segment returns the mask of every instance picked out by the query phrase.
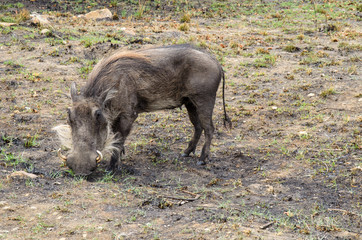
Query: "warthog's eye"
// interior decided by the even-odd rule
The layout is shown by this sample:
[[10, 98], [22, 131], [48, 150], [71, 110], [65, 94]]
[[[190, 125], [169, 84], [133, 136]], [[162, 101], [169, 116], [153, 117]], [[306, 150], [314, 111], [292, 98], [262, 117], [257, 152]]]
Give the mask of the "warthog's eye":
[[98, 110], [96, 110], [94, 114], [97, 121], [100, 121], [102, 118], [103, 117], [102, 112], [99, 108]]

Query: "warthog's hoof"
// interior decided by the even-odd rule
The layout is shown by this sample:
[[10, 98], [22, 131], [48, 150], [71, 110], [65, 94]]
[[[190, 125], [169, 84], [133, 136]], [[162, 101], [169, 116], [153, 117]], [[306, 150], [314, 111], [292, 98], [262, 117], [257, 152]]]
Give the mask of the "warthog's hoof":
[[206, 165], [206, 163], [203, 159], [202, 161], [200, 160], [198, 161], [197, 162], [198, 167], [199, 166], [204, 165]]
[[107, 166], [106, 171], [106, 172], [113, 173], [119, 169], [118, 166]]

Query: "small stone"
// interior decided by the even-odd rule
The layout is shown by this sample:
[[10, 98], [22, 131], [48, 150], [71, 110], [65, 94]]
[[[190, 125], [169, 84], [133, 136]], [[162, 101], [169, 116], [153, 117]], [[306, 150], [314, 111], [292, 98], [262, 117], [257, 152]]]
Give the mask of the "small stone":
[[267, 191], [268, 193], [273, 194], [274, 194], [275, 190], [274, 192], [274, 187], [272, 186], [268, 186]]
[[9, 177], [14, 178], [27, 178], [34, 179], [38, 177], [37, 175], [30, 173], [28, 173], [24, 171], [16, 171], [9, 175]]
[[12, 212], [13, 211], [15, 210], [13, 209], [9, 206], [5, 206], [1, 209], [3, 210], [7, 210]]
[[149, 37], [145, 37], [144, 39], [143, 37], [143, 41], [146, 42], [151, 43], [151, 39]]
[[30, 15], [32, 18], [30, 20], [31, 23], [37, 25], [46, 26], [50, 26], [51, 24], [49, 20], [48, 20], [46, 16], [37, 14], [38, 13], [33, 13]]
[[129, 29], [126, 29], [122, 31], [127, 35], [134, 36], [137, 34], [135, 32]]
[[92, 11], [84, 15], [80, 15], [79, 17], [83, 17], [90, 20], [97, 20], [108, 19], [112, 19], [113, 15], [109, 9], [105, 8], [100, 10]]
[[355, 167], [350, 170], [352, 174], [353, 175], [357, 175], [358, 172], [362, 172], [362, 168], [359, 166], [357, 167]]
[[40, 33], [44, 35], [50, 35], [51, 34], [51, 30], [47, 29], [43, 29]]
[[310, 97], [314, 97], [316, 95], [314, 93], [310, 93], [306, 96]]
[[279, 107], [275, 106], [270, 107], [274, 110], [279, 109], [277, 108]]
[[15, 23], [1, 22], [0, 21], [0, 26], [5, 27], [9, 27], [14, 25], [18, 25]]

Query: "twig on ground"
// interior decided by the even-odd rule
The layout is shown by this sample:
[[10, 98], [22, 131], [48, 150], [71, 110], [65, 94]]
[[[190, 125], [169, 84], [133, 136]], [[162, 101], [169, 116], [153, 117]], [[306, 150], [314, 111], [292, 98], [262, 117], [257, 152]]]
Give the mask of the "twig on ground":
[[350, 215], [359, 215], [357, 214], [356, 213], [341, 209], [328, 209], [328, 211], [334, 211], [343, 212], [343, 214]]
[[181, 197], [167, 196], [162, 196], [162, 197], [176, 200], [185, 201], [193, 201], [198, 200], [200, 196], [196, 196], [195, 198], [185, 198]]
[[195, 193], [190, 192], [186, 190], [181, 189], [180, 191], [191, 195], [195, 197], [199, 197], [199, 195]]
[[274, 222], [272, 222], [274, 221], [270, 222], [264, 225], [260, 226], [260, 229], [264, 229], [263, 230], [271, 226]]

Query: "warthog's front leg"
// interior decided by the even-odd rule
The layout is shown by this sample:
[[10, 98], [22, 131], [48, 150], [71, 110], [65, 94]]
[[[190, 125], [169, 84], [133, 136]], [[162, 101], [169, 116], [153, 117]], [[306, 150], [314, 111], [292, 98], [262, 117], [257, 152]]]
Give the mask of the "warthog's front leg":
[[111, 158], [109, 165], [107, 169], [109, 171], [113, 171], [117, 169], [117, 165], [119, 162], [121, 155], [121, 154], [125, 154], [124, 145], [124, 143], [125, 139], [121, 139], [120, 141], [114, 144], [115, 149], [114, 149], [112, 153]]
[[113, 123], [112, 128], [114, 133], [116, 133], [118, 138], [119, 138], [119, 141], [115, 144], [116, 150], [114, 150], [112, 154], [111, 159], [109, 166], [109, 170], [113, 170], [112, 171], [116, 169], [120, 159], [121, 154], [125, 153], [124, 145], [125, 141], [131, 130], [133, 122], [134, 122], [137, 117], [137, 116], [136, 112], [132, 114], [120, 114], [117, 118]]

